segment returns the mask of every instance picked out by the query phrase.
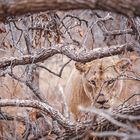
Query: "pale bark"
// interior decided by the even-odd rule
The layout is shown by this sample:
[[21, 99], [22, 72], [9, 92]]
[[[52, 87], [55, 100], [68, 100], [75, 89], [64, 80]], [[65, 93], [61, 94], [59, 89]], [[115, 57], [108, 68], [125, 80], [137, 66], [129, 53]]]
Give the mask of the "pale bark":
[[[42, 102], [41, 102], [34, 100], [27, 100], [9, 99], [1, 99], [0, 102], [0, 107], [12, 106], [19, 107], [30, 107], [38, 109], [46, 113], [51, 116], [55, 121], [56, 119], [58, 123], [64, 127], [66, 131], [60, 134], [57, 139], [60, 140], [65, 140], [75, 138], [77, 137], [82, 138], [88, 131], [88, 130], [92, 128], [93, 131], [113, 130], [118, 129], [118, 127], [121, 127], [117, 124], [113, 124], [107, 117], [99, 116], [94, 121], [90, 120], [87, 121], [74, 123], [64, 117], [57, 111], [50, 106]], [[121, 105], [117, 108], [113, 110], [112, 111], [112, 119], [115, 119], [119, 121], [119, 122], [123, 122], [125, 123], [128, 121], [130, 121], [130, 119], [129, 115], [136, 115], [134, 116], [140, 115], [140, 102], [129, 105]], [[122, 113], [122, 115], [126, 115], [128, 116], [124, 118], [120, 117]], [[135, 122], [139, 121], [140, 117], [138, 120], [134, 120], [133, 122]], [[99, 115], [102, 115], [102, 113], [99, 112]], [[136, 132], [134, 131], [132, 130], [132, 132]]]
[[62, 125], [62, 126], [67, 128], [68, 125], [73, 125], [73, 123], [71, 123], [65, 118], [63, 116], [60, 112], [52, 108], [52, 107], [45, 103], [37, 101], [38, 100], [26, 100], [10, 99], [1, 99], [0, 102], [0, 107], [12, 106], [25, 107], [30, 107], [38, 109], [43, 111], [49, 114], [53, 119], [58, 121], [58, 123]]
[[108, 47], [101, 48], [97, 48], [90, 51], [89, 52], [83, 51], [79, 53], [78, 53], [74, 50], [68, 49], [70, 48], [64, 45], [47, 49], [42, 50], [40, 53], [33, 55], [29, 55], [23, 56], [19, 58], [15, 57], [9, 58], [2, 58], [0, 62], [0, 68], [4, 68], [10, 66], [23, 65], [35, 63], [41, 62], [56, 54], [63, 54], [75, 61], [82, 62], [88, 62], [97, 59], [110, 56], [119, 54], [127, 50], [128, 51], [133, 51], [135, 47], [135, 45], [133, 44], [124, 44], [120, 45], [116, 45]]
[[15, 15], [22, 15], [30, 12], [32, 13], [50, 10], [66, 10], [83, 9], [87, 9], [108, 11], [119, 13], [128, 16], [140, 16], [140, 0], [126, 0], [128, 1], [120, 0], [79, 0], [27, 0], [10, 0], [4, 1], [6, 0], [1, 0], [0, 3], [0, 20], [4, 20], [6, 18], [4, 17]]

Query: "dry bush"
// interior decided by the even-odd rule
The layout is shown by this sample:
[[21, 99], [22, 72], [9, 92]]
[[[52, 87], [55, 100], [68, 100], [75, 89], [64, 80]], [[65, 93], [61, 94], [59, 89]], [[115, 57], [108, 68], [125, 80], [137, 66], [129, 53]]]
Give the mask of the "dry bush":
[[[0, 134], [1, 139], [30, 139], [34, 140], [41, 139], [90, 139], [89, 137], [97, 136], [104, 138], [111, 136], [121, 139], [140, 139], [139, 134], [138, 136], [139, 130], [135, 123], [139, 121], [140, 110], [139, 103], [139, 67], [139, 22], [139, 18], [128, 18], [124, 16], [106, 12], [86, 10], [64, 12], [60, 11], [50, 11], [34, 14], [25, 15], [20, 17], [8, 17], [6, 24], [0, 23], [0, 35], [1, 39], [0, 44], [0, 98], [1, 96], [0, 104], [1, 110], [0, 114], [1, 136]], [[93, 61], [105, 57], [111, 56], [114, 55], [118, 55], [120, 59], [125, 58], [131, 62], [131, 67], [126, 75], [126, 79], [121, 79], [129, 81], [124, 85], [123, 92], [127, 94], [128, 98], [123, 94], [130, 105], [121, 105], [110, 112], [104, 110], [84, 108], [82, 111], [85, 120], [75, 122], [69, 118], [69, 114], [66, 99], [65, 86], [76, 61], [84, 63]]]

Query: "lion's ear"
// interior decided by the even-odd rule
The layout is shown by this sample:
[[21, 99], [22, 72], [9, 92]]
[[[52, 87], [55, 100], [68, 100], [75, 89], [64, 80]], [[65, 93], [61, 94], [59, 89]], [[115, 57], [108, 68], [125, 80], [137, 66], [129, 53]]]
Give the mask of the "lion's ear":
[[126, 58], [124, 58], [120, 59], [117, 63], [116, 61], [115, 68], [117, 71], [125, 71], [129, 69], [130, 69], [131, 65], [132, 67], [132, 61], [131, 63], [130, 59]]
[[76, 62], [75, 64], [75, 68], [81, 72], [86, 72], [90, 67], [91, 66], [86, 63]]

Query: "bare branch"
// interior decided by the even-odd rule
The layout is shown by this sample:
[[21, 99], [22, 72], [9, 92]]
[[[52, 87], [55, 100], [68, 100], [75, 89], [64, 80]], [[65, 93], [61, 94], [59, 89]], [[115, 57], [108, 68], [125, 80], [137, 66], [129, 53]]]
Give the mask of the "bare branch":
[[132, 44], [127, 44], [111, 46], [110, 47], [98, 48], [92, 50], [88, 52], [85, 51], [78, 53], [74, 50], [68, 49], [70, 48], [64, 45], [47, 49], [42, 50], [40, 53], [32, 55], [27, 55], [23, 56], [20, 58], [13, 57], [11, 58], [5, 58], [0, 61], [0, 68], [4, 68], [8, 66], [12, 66], [21, 65], [31, 64], [43, 61], [56, 54], [63, 54], [75, 61], [84, 62], [82, 63], [87, 62], [97, 59], [110, 56], [119, 54], [127, 50], [128, 51], [133, 51], [135, 46], [135, 45], [131, 43]]
[[37, 87], [29, 80], [26, 81], [22, 80], [15, 75], [11, 72], [12, 73], [9, 72], [8, 74], [14, 79], [20, 82], [25, 84], [31, 91], [33, 91], [34, 94], [37, 98], [38, 99], [43, 102], [45, 102], [48, 103], [46, 102], [44, 97], [42, 97], [42, 95], [38, 87]]
[[0, 102], [0, 107], [12, 106], [25, 107], [30, 107], [38, 109], [43, 111], [48, 114], [55, 120], [64, 127], [66, 128], [74, 125], [73, 124], [73, 123], [70, 122], [62, 116], [62, 114], [58, 111], [54, 109], [50, 106], [45, 103], [37, 101], [38, 100], [26, 100], [10, 99], [1, 99]]
[[21, 33], [17, 42], [17, 44], [18, 44], [22, 36], [23, 32], [23, 30], [18, 27], [15, 22], [14, 20], [13, 23], [16, 29], [20, 31]]
[[[98, 116], [94, 122], [92, 120], [88, 120], [83, 122], [78, 122], [75, 124], [69, 121], [69, 120], [62, 116], [63, 115], [48, 105], [44, 103], [34, 100], [25, 100], [7, 99], [1, 99], [0, 102], [0, 107], [12, 106], [25, 107], [32, 107], [40, 110], [47, 113], [48, 114], [61, 125], [65, 128], [66, 131], [61, 134], [60, 135], [57, 139], [59, 140], [62, 139], [66, 140], [72, 138], [82, 138], [87, 133], [89, 129], [96, 130], [99, 132], [101, 129], [101, 131], [106, 130], [112, 130], [112, 128], [115, 129], [115, 126], [105, 118], [101, 116]], [[134, 104], [128, 105], [122, 105], [112, 111], [113, 115], [118, 114], [136, 115], [140, 115], [140, 104], [139, 102]], [[115, 119], [119, 120], [120, 122], [125, 121], [127, 120], [119, 118], [118, 117], [117, 115], [117, 119], [115, 116]], [[137, 130], [132, 129], [134, 130], [130, 132], [136, 132], [137, 135]]]
[[67, 118], [69, 118], [69, 114], [68, 107], [66, 101], [65, 95], [63, 89], [61, 85], [58, 85], [59, 91], [60, 97], [61, 95], [62, 103], [63, 111], [62, 111], [64, 116]]
[[26, 118], [24, 117], [19, 116], [15, 116], [8, 114], [4, 112], [1, 112], [0, 115], [0, 120], [6, 120], [10, 121], [13, 120], [11, 121], [16, 120], [25, 124], [26, 122]]
[[5, 20], [3, 19], [7, 16], [18, 15], [22, 15], [29, 12], [37, 12], [51, 10], [65, 10], [84, 9], [90, 9], [94, 10], [96, 9], [100, 10], [116, 12], [116, 13], [120, 13], [127, 16], [134, 16], [132, 15], [139, 16], [140, 14], [140, 9], [139, 4], [140, 6], [140, 2], [139, 0], [135, 1], [131, 0], [127, 1], [119, 0], [101, 0], [103, 1], [97, 0], [87, 0], [89, 1], [77, 0], [79, 1], [71, 0], [66, 1], [64, 0], [52, 0], [54, 1], [46, 0], [32, 0], [28, 1], [24, 0], [16, 1], [17, 0], [13, 0], [11, 1], [1, 1], [0, 4], [0, 20]]
[[138, 133], [138, 130], [134, 128], [133, 128], [130, 126], [117, 120], [116, 120], [115, 116], [113, 119], [112, 112], [107, 111], [100, 109], [92, 108], [88, 108], [90, 109], [82, 109], [82, 111], [91, 112], [99, 115], [105, 118], [110, 122], [116, 126], [119, 127], [124, 128], [131, 132], [136, 133]]
[[[119, 30], [115, 30], [109, 31], [107, 30], [104, 24], [104, 21], [106, 21], [110, 19], [111, 20], [113, 20], [113, 17], [112, 17], [108, 14], [106, 17], [102, 18], [99, 14], [95, 13], [95, 14], [98, 18], [98, 22], [97, 23], [100, 28], [102, 31], [104, 36], [120, 35], [126, 34], [130, 34], [134, 35], [135, 34], [134, 30], [130, 28], [130, 29]], [[100, 20], [103, 19], [104, 19], [105, 20]]]
[[[88, 121], [82, 122], [76, 125], [76, 131], [74, 128], [69, 130], [69, 132], [64, 132], [60, 139], [64, 137], [65, 139], [72, 138], [82, 138], [84, 134], [88, 132], [89, 128], [90, 129], [94, 132], [98, 132], [109, 131], [115, 130], [114, 131], [118, 129], [117, 125], [112, 124], [112, 123], [102, 116], [97, 116], [96, 121], [95, 119], [92, 123], [92, 121]], [[117, 120], [119, 120], [119, 122], [127, 121], [127, 119], [122, 119], [115, 114], [121, 114], [125, 115], [123, 114], [130, 115], [140, 115], [140, 103], [135, 103], [137, 104], [125, 105], [121, 105], [115, 109], [113, 110], [112, 111], [113, 117]], [[138, 134], [136, 130], [136, 133], [138, 136], [139, 132]], [[101, 133], [96, 133], [99, 134]], [[94, 136], [94, 133], [93, 134]]]
[[70, 63], [72, 61], [70, 60], [64, 64], [61, 68], [59, 72], [60, 73], [56, 73], [52, 71], [46, 67], [42, 65], [36, 64], [36, 66], [44, 69], [56, 76], [60, 77], [61, 78], [63, 71], [66, 65]]
[[103, 32], [104, 36], [118, 35], [129, 34], [134, 34], [134, 31], [131, 29], [126, 29], [124, 30], [117, 30], [109, 31], [105, 31]]
[[106, 137], [113, 136], [121, 138], [125, 138], [133, 140], [137, 140], [138, 139], [139, 140], [140, 139], [140, 135], [138, 134], [129, 134], [121, 132], [109, 131], [104, 132], [96, 133], [96, 132], [91, 134], [91, 135], [101, 137]]

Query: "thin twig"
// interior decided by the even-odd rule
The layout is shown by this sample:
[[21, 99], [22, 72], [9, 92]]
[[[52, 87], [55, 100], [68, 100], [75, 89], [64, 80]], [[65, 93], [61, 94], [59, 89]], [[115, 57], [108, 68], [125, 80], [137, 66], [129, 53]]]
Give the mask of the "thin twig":
[[44, 66], [39, 64], [36, 64], [36, 66], [44, 69], [56, 76], [57, 76], [61, 78], [63, 71], [67, 64], [68, 64], [72, 61], [70, 60], [64, 64], [61, 68], [59, 72], [60, 73], [56, 73]]

